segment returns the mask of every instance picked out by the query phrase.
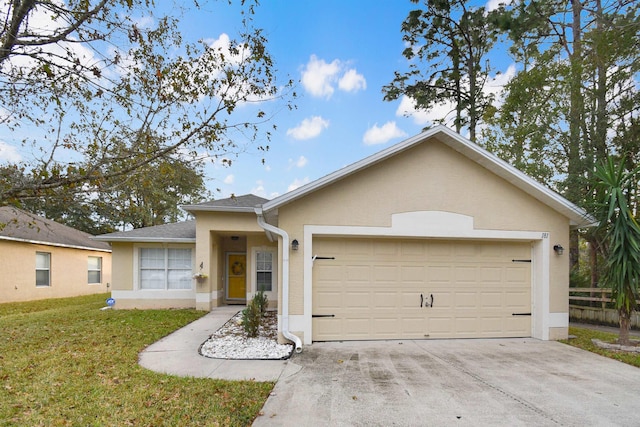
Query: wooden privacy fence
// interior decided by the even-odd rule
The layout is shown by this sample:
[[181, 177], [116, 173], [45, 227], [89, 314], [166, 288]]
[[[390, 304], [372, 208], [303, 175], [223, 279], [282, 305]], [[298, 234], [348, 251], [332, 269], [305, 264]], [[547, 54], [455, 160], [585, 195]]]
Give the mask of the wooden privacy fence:
[[[607, 304], [611, 302], [611, 294], [612, 290], [608, 288], [569, 288], [569, 303], [575, 305], [596, 307], [607, 308]], [[637, 300], [638, 304], [640, 304], [640, 300]]]
[[[603, 288], [569, 288], [569, 314], [571, 321], [604, 324], [615, 326], [619, 326], [619, 314], [611, 301], [611, 289]], [[640, 312], [634, 312], [631, 317], [631, 326], [634, 328], [640, 328]]]

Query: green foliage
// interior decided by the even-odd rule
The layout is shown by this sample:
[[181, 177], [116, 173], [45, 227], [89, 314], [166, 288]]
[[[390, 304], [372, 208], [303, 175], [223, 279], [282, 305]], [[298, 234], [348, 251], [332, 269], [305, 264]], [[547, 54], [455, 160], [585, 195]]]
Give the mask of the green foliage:
[[254, 338], [258, 336], [259, 329], [262, 320], [262, 316], [260, 308], [255, 298], [249, 302], [246, 308], [242, 312], [242, 324], [246, 334], [250, 338]]
[[261, 288], [254, 296], [253, 300], [255, 301], [257, 305], [262, 316], [264, 316], [268, 308], [268, 297]]
[[637, 307], [636, 301], [639, 297], [638, 292], [638, 286], [640, 279], [640, 228], [628, 204], [629, 188], [636, 184], [638, 169], [629, 172], [625, 168], [625, 162], [623, 158], [617, 166], [613, 157], [609, 157], [606, 163], [598, 166], [595, 175], [598, 179], [597, 185], [602, 191], [602, 198], [600, 206], [600, 225], [604, 230], [608, 248], [605, 269], [602, 279], [605, 286], [612, 288], [612, 297], [615, 302], [615, 308], [619, 310], [621, 321], [621, 340], [625, 339], [622, 329], [626, 328], [628, 340], [628, 325], [623, 324], [629, 320], [631, 314]]
[[590, 278], [587, 271], [583, 269], [572, 269], [570, 273], [570, 279], [569, 283], [571, 288], [590, 288]]
[[475, 141], [476, 129], [485, 113], [491, 106], [492, 97], [483, 90], [491, 69], [487, 56], [496, 41], [498, 33], [493, 25], [493, 12], [487, 12], [484, 7], [475, 7], [467, 0], [439, 1], [429, 1], [425, 0], [419, 9], [411, 11], [402, 25], [403, 40], [407, 46], [403, 52], [409, 63], [409, 72], [396, 72], [393, 82], [383, 87], [384, 99], [390, 101], [406, 96], [413, 100], [415, 108], [428, 110], [437, 105], [451, 103], [455, 105], [454, 126], [459, 133], [463, 127], [469, 128], [471, 140]]
[[[0, 120], [0, 131], [10, 143], [23, 143], [25, 152], [34, 152], [33, 157], [9, 166], [25, 178], [14, 180], [0, 172], [0, 205], [53, 195], [51, 191], [61, 188], [92, 194], [96, 188], [127, 191], [138, 170], [159, 168], [173, 155], [186, 161], [200, 159], [229, 159], [247, 151], [255, 139], [269, 142], [272, 126], [268, 124], [273, 112], [263, 109], [268, 104], [274, 113], [283, 107], [275, 100], [281, 100], [290, 107], [288, 90], [293, 82], [281, 83], [276, 76], [273, 61], [266, 47], [267, 41], [261, 30], [253, 26], [256, 1], [240, 2], [238, 32], [216, 43], [183, 39], [181, 15], [194, 9], [203, 14], [211, 11], [197, 0], [169, 8], [157, 2], [142, 0], [52, 2], [48, 0], [19, 0], [6, 3], [0, 30], [0, 109], [9, 120]], [[32, 23], [51, 18], [51, 25], [44, 29]], [[153, 17], [144, 26], [137, 21], [140, 16]], [[241, 119], [232, 115], [240, 106], [244, 106]], [[269, 149], [266, 144], [254, 148], [259, 151]], [[232, 7], [220, 1], [215, 7]]]
[[252, 425], [274, 384], [251, 381], [228, 381], [170, 376], [149, 371], [138, 365], [138, 352], [175, 330], [202, 316], [206, 312], [190, 310], [100, 310], [109, 294], [19, 303], [0, 304], [0, 379], [0, 425], [15, 426], [58, 425], [98, 426], [117, 425], [179, 425], [200, 426], [223, 425]]
[[571, 201], [581, 206], [588, 206], [594, 201], [593, 174], [596, 165], [604, 161], [609, 153], [627, 153], [630, 162], [637, 163], [640, 143], [631, 131], [640, 107], [640, 99], [635, 81], [640, 70], [640, 44], [637, 37], [640, 22], [638, 2], [572, 1], [549, 0], [519, 2], [506, 6], [496, 24], [510, 36], [510, 53], [518, 65], [519, 71], [506, 87], [504, 102], [498, 112], [489, 120], [490, 128], [485, 131], [483, 144], [520, 169], [557, 190]]
[[242, 312], [242, 325], [248, 337], [253, 338], [258, 336], [260, 326], [262, 326], [263, 318], [268, 308], [268, 298], [262, 289], [256, 293], [247, 306]]

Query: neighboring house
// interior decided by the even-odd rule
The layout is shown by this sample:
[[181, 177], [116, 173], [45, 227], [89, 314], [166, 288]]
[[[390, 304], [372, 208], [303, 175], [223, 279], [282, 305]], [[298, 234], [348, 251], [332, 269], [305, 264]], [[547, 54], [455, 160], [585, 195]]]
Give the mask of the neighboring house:
[[[245, 304], [260, 287], [279, 308], [279, 332], [298, 344], [332, 340], [510, 337], [533, 337], [545, 340], [567, 338], [569, 268], [568, 251], [554, 250], [569, 247], [569, 229], [592, 226], [594, 221], [580, 208], [448, 128], [440, 125], [270, 201], [251, 195], [181, 207], [194, 216], [196, 221], [98, 236], [99, 240], [112, 242], [115, 266], [113, 289], [116, 307], [194, 307], [207, 311], [224, 304]], [[198, 272], [209, 277], [199, 280], [189, 279]]]
[[90, 240], [91, 235], [13, 207], [0, 207], [0, 303], [78, 296], [87, 294], [108, 292], [111, 279], [111, 250], [109, 244]]

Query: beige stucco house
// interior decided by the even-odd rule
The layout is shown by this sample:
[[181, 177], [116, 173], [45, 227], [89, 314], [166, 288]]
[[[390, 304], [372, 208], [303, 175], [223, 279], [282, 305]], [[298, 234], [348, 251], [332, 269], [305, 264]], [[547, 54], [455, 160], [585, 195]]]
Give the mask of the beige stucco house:
[[445, 127], [439, 126], [395, 145], [270, 201], [250, 195], [182, 207], [194, 216], [194, 221], [97, 237], [113, 244], [114, 263], [113, 292], [117, 307], [194, 307], [210, 311], [223, 304], [245, 304], [260, 287], [278, 307], [280, 333], [300, 346], [315, 341], [340, 340], [502, 337], [535, 337], [543, 340], [567, 338], [569, 266], [567, 249], [571, 227], [589, 227], [594, 221], [581, 209], [483, 149]]
[[109, 244], [92, 240], [88, 234], [13, 207], [0, 207], [0, 303], [78, 296], [88, 294], [108, 292], [111, 279], [111, 250]]

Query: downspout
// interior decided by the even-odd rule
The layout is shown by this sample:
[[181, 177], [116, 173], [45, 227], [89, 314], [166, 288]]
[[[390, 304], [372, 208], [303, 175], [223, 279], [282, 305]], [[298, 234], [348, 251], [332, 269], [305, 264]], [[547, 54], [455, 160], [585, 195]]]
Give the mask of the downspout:
[[282, 237], [283, 244], [282, 259], [282, 333], [284, 337], [294, 343], [296, 353], [302, 353], [302, 343], [299, 337], [293, 334], [289, 330], [289, 236], [285, 231], [265, 222], [263, 215], [262, 208], [255, 208], [258, 224], [265, 230], [273, 233]]

